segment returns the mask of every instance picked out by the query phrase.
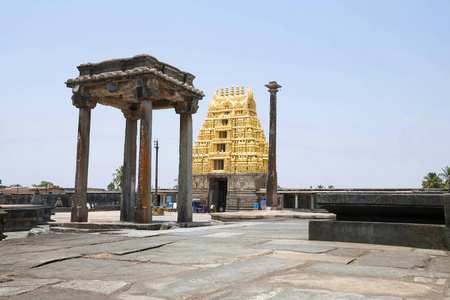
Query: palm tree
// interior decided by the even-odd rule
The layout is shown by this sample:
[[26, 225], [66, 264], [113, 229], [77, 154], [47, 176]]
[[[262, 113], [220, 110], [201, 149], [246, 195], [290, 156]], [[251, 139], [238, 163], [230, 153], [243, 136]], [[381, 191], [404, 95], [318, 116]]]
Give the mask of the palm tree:
[[445, 187], [445, 188], [449, 189], [450, 188], [449, 185], [450, 168], [449, 166], [445, 166], [447, 167], [442, 168], [443, 173], [440, 173], [439, 176], [442, 176], [444, 181]]
[[443, 183], [441, 178], [434, 172], [429, 172], [422, 182], [422, 187], [425, 188], [441, 188], [443, 187]]
[[116, 169], [116, 173], [113, 174], [114, 178], [114, 182], [116, 185], [118, 189], [122, 189], [123, 177], [123, 165]]

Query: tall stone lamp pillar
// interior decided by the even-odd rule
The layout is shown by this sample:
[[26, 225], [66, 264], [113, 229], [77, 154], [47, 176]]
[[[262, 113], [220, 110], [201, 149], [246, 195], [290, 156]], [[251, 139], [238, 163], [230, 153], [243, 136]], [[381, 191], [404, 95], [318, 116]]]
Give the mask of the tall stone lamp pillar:
[[281, 87], [276, 81], [272, 81], [265, 85], [269, 90], [270, 96], [270, 115], [269, 138], [269, 147], [268, 170], [268, 174], [266, 188], [266, 203], [267, 207], [277, 208], [277, 182], [276, 159], [276, 119], [277, 115], [276, 110], [276, 103], [277, 99], [276, 94]]

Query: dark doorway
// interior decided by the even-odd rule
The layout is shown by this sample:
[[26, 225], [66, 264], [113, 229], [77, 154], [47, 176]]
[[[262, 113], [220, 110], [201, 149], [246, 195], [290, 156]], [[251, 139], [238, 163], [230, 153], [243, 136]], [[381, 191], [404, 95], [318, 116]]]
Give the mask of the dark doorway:
[[295, 196], [291, 194], [284, 194], [284, 202], [283, 200], [284, 207], [282, 208], [288, 208], [292, 209], [295, 208]]
[[226, 205], [227, 193], [227, 179], [225, 178], [212, 178], [210, 182], [210, 193], [211, 201], [210, 203], [215, 205], [216, 211], [217, 212], [225, 212], [227, 204]]
[[[157, 207], [161, 206], [161, 195], [158, 194], [156, 199], [154, 199], [155, 201], [153, 202], [153, 206]], [[153, 193], [152, 197], [155, 198], [155, 196]]]

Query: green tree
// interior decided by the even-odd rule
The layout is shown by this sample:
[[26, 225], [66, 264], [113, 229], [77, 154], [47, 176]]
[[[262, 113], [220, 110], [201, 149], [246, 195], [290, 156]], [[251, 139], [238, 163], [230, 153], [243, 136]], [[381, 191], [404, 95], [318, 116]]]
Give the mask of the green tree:
[[318, 184], [317, 189], [324, 189], [324, 186], [323, 185], [319, 185]]
[[445, 166], [447, 167], [442, 168], [443, 173], [440, 173], [439, 176], [443, 177], [444, 183], [445, 188], [450, 188], [449, 185], [450, 168], [449, 166]]
[[425, 188], [442, 188], [444, 185], [442, 179], [434, 172], [430, 172], [422, 179], [424, 179], [422, 182], [422, 187]]
[[115, 183], [114, 182], [110, 182], [107, 187], [107, 190], [110, 191], [115, 190]]
[[[52, 182], [46, 181], [41, 181], [41, 183], [39, 184], [32, 184], [33, 187], [44, 187], [46, 188], [48, 184], [53, 184]], [[59, 186], [57, 185], [53, 185], [54, 188], [59, 188]]]
[[336, 187], [333, 185], [328, 185], [328, 189], [332, 189]]
[[19, 184], [14, 184], [7, 187], [10, 188], [14, 188], [19, 187], [19, 188], [23, 186]]
[[113, 175], [114, 179], [113, 180], [116, 186], [116, 189], [120, 190], [122, 189], [123, 179], [123, 165], [119, 167]]

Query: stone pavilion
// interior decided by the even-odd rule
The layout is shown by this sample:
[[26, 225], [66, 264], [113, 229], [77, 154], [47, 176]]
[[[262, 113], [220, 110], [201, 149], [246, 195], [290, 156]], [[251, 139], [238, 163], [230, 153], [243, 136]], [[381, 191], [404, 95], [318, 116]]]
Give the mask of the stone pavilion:
[[[125, 118], [124, 167], [121, 207], [121, 220], [139, 223], [152, 223], [151, 168], [152, 132], [152, 115], [154, 110], [165, 109], [173, 109], [180, 116], [179, 159], [178, 222], [192, 222], [192, 114], [196, 113], [198, 108], [198, 101], [203, 98], [204, 94], [193, 86], [194, 76], [175, 67], [159, 61], [150, 55], [138, 55], [130, 58], [108, 60], [98, 63], [87, 63], [78, 66], [79, 76], [73, 79], [67, 79], [66, 86], [72, 89], [72, 103], [79, 111], [75, 190], [71, 218], [71, 222], [88, 222], [88, 210], [86, 206], [91, 112], [98, 104], [111, 106], [121, 110]], [[138, 176], [136, 181], [137, 134], [138, 119], [140, 126], [140, 138]], [[137, 196], [135, 190], [136, 182], [138, 186]]]

